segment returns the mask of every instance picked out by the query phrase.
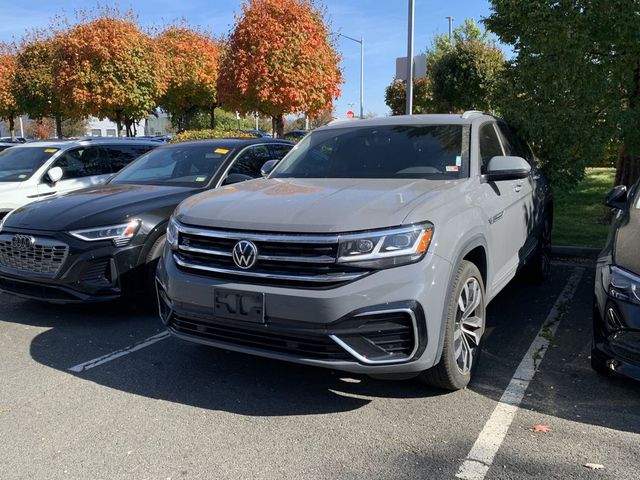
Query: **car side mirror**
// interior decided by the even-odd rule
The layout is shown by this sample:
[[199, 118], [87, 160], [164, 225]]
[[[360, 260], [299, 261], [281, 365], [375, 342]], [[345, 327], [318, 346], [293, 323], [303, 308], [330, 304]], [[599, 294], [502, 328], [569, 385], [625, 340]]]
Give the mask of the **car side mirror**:
[[223, 186], [242, 182], [254, 179], [251, 176], [242, 174], [234, 173], [232, 173], [227, 176], [222, 183]]
[[261, 173], [263, 177], [265, 177], [269, 175], [277, 165], [278, 164], [280, 160], [276, 159], [272, 159], [267, 161], [262, 165], [261, 169]]
[[531, 173], [531, 166], [524, 158], [516, 156], [495, 156], [489, 160], [486, 172], [483, 176], [483, 180], [486, 182], [491, 182], [511, 180], [526, 178]]
[[625, 208], [627, 203], [628, 195], [628, 191], [626, 185], [618, 185], [613, 188], [607, 195], [605, 198], [604, 204], [609, 207], [615, 209], [621, 210]]
[[61, 167], [52, 167], [46, 174], [46, 178], [51, 185], [54, 185], [58, 183], [62, 178], [64, 173]]

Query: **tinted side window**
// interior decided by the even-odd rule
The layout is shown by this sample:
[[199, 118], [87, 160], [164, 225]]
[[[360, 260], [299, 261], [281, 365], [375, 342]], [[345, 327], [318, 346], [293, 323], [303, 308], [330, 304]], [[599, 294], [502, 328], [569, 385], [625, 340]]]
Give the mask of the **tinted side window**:
[[102, 147], [105, 152], [109, 171], [108, 173], [116, 173], [137, 158], [152, 149], [153, 147], [146, 145], [103, 145]]
[[241, 153], [236, 159], [228, 174], [241, 174], [256, 178], [260, 177], [261, 175], [260, 169], [264, 163], [272, 158], [271, 154], [267, 145], [256, 145], [248, 148]]
[[76, 148], [68, 151], [62, 154], [60, 158], [55, 162], [55, 166], [62, 168], [63, 172], [63, 180], [68, 179], [72, 179], [105, 174], [104, 163], [101, 158], [101, 153], [99, 148], [94, 146]]
[[275, 159], [280, 160], [292, 149], [293, 145], [281, 144], [270, 144], [271, 154], [271, 159]]
[[481, 156], [482, 163], [481, 167], [482, 173], [485, 173], [489, 160], [495, 156], [500, 156], [504, 155], [501, 145], [492, 123], [488, 123], [481, 126], [479, 133], [480, 156]]

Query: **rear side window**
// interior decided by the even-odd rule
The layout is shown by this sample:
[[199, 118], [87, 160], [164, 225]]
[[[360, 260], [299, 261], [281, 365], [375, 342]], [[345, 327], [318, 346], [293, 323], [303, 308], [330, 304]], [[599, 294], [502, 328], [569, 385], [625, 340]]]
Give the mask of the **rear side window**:
[[74, 179], [105, 174], [109, 174], [109, 167], [103, 159], [99, 148], [95, 146], [75, 148], [63, 153], [55, 162], [55, 166], [62, 168], [63, 172], [62, 180]]
[[258, 145], [249, 147], [245, 150], [237, 157], [228, 173], [231, 174], [241, 174], [256, 178], [261, 177], [261, 168], [266, 161], [272, 159], [272, 155], [267, 145]]
[[482, 162], [481, 169], [482, 173], [485, 173], [489, 162], [492, 157], [504, 155], [500, 142], [492, 123], [488, 123], [480, 126], [479, 137], [480, 154]]
[[109, 173], [116, 173], [140, 156], [154, 148], [153, 146], [145, 145], [103, 145], [102, 147], [105, 153], [106, 161], [109, 166]]

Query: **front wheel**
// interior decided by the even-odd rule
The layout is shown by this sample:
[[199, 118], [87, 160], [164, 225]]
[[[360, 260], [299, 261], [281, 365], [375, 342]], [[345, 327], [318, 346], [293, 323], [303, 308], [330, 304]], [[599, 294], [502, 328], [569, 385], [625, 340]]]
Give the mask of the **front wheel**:
[[484, 333], [486, 313], [485, 304], [485, 292], [482, 277], [476, 265], [467, 261], [462, 261], [458, 268], [452, 287], [447, 309], [444, 341], [442, 355], [438, 364], [430, 369], [420, 374], [419, 379], [429, 385], [448, 390], [458, 390], [467, 386], [470, 380], [479, 358], [482, 337]]

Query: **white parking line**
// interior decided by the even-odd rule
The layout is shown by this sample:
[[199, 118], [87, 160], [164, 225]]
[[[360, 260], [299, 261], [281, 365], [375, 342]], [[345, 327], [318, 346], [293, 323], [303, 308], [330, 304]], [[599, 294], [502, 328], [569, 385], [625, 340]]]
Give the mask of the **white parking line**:
[[169, 333], [165, 331], [144, 340], [143, 341], [116, 351], [86, 362], [79, 364], [68, 369], [69, 371], [76, 372], [82, 372], [93, 368], [129, 354], [147, 347], [153, 344], [169, 337]]
[[482, 480], [486, 475], [507, 433], [526, 391], [540, 364], [558, 327], [559, 322], [576, 290], [584, 272], [584, 268], [576, 268], [569, 279], [565, 287], [552, 308], [541, 328], [515, 372], [510, 382], [493, 412], [457, 473], [455, 477], [465, 480]]

